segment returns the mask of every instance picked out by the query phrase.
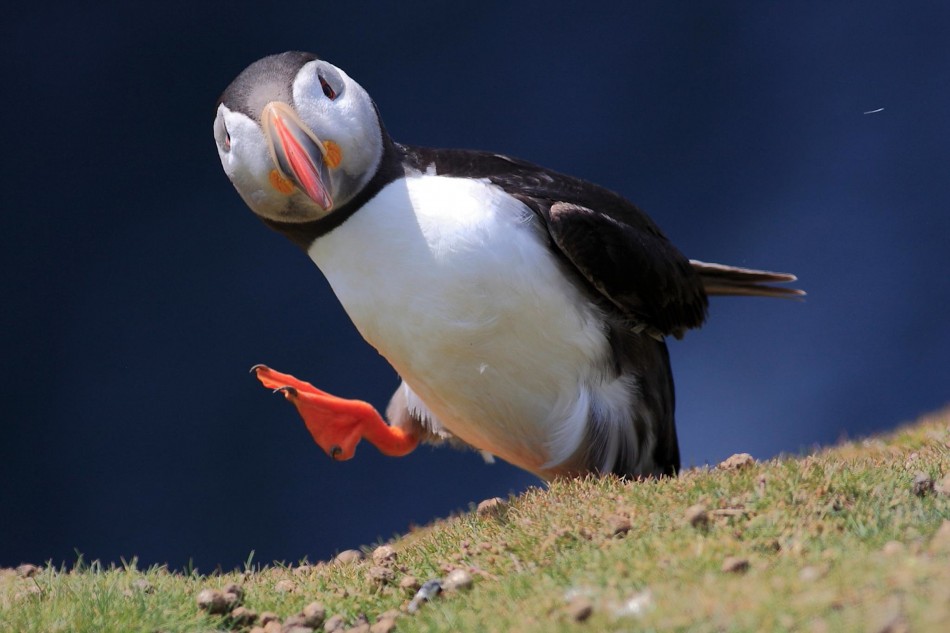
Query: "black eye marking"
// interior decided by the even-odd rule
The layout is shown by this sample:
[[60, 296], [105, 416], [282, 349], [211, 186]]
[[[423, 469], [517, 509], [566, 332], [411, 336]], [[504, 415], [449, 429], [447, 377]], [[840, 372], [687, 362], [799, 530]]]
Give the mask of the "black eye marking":
[[333, 100], [336, 98], [337, 94], [326, 80], [322, 76], [318, 76], [324, 95], [329, 99]]

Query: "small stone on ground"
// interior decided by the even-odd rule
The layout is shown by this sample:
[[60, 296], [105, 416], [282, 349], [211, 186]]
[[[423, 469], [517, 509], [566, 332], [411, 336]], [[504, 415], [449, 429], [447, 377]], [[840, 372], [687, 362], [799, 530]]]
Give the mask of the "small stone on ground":
[[236, 583], [230, 583], [222, 589], [222, 592], [228, 594], [232, 594], [236, 599], [239, 602], [243, 601], [244, 595], [244, 591], [242, 587]]
[[341, 552], [335, 557], [334, 561], [341, 564], [349, 564], [361, 561], [363, 558], [363, 554], [359, 550], [351, 549], [349, 550], [345, 550]]
[[495, 497], [481, 501], [477, 506], [476, 513], [479, 517], [487, 518], [500, 516], [507, 507], [507, 502], [499, 497]]
[[815, 566], [805, 566], [799, 572], [799, 578], [804, 582], [812, 582], [816, 581], [825, 575], [825, 571], [820, 568]]
[[396, 626], [395, 618], [381, 618], [370, 627], [370, 633], [390, 633], [395, 630]]
[[279, 615], [273, 612], [262, 612], [259, 616], [259, 620], [262, 627], [270, 622], [275, 621], [280, 622]]
[[950, 519], [945, 519], [933, 536], [929, 544], [930, 551], [950, 551]]
[[155, 589], [153, 585], [145, 578], [139, 578], [132, 582], [132, 587], [137, 590], [144, 593], [153, 593]]
[[383, 545], [373, 550], [372, 557], [374, 563], [381, 566], [388, 565], [395, 563], [397, 556], [395, 549], [391, 546], [387, 545]]
[[249, 626], [255, 623], [258, 618], [258, 613], [243, 606], [240, 606], [233, 609], [230, 613], [230, 619], [235, 625], [242, 626]]
[[326, 616], [326, 610], [322, 603], [318, 602], [311, 602], [305, 606], [301, 612], [303, 619], [303, 625], [316, 628], [323, 624]]
[[739, 453], [731, 456], [719, 464], [717, 468], [721, 470], [739, 470], [754, 465], [755, 460], [749, 453]]
[[442, 588], [447, 591], [453, 591], [466, 590], [471, 588], [473, 584], [473, 577], [469, 572], [463, 569], [456, 569], [448, 574], [442, 583]]
[[609, 524], [609, 532], [611, 536], [617, 537], [621, 537], [627, 534], [632, 528], [630, 520], [628, 517], [622, 515], [618, 515], [611, 518]]
[[210, 614], [223, 614], [229, 612], [232, 607], [230, 600], [220, 591], [215, 589], [205, 589], [200, 591], [196, 599], [197, 604], [199, 608], [206, 611]]
[[723, 562], [721, 570], [726, 573], [733, 573], [740, 574], [746, 572], [749, 568], [750, 564], [748, 560], [744, 558], [731, 556], [726, 558]]
[[370, 580], [379, 584], [384, 584], [392, 582], [395, 577], [395, 573], [391, 568], [380, 566], [373, 566], [368, 570], [367, 574]]
[[916, 472], [912, 485], [912, 491], [916, 496], [921, 497], [933, 492], [935, 488], [934, 480], [927, 474], [923, 472]]
[[685, 516], [686, 520], [692, 527], [701, 528], [708, 525], [709, 519], [706, 506], [702, 504], [695, 504], [686, 509]]
[[288, 579], [284, 579], [279, 581], [275, 585], [275, 590], [280, 593], [291, 593], [295, 591], [297, 587], [295, 583]]
[[399, 587], [405, 590], [413, 592], [418, 591], [421, 585], [418, 579], [413, 576], [407, 575], [402, 578], [399, 582]]
[[583, 596], [578, 596], [571, 600], [565, 609], [573, 621], [582, 622], [588, 619], [593, 614], [593, 604], [589, 597]]
[[331, 633], [343, 629], [344, 625], [344, 620], [342, 615], [336, 614], [327, 619], [324, 625], [324, 629], [325, 633]]

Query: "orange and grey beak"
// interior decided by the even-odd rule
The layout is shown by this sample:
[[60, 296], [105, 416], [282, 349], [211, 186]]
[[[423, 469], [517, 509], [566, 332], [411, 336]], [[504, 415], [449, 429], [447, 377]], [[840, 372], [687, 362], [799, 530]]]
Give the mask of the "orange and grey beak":
[[324, 210], [329, 210], [334, 204], [328, 188], [330, 181], [326, 146], [300, 119], [294, 110], [285, 103], [275, 101], [267, 104], [262, 111], [261, 124], [269, 145], [273, 161], [279, 174], [284, 180], [294, 184]]

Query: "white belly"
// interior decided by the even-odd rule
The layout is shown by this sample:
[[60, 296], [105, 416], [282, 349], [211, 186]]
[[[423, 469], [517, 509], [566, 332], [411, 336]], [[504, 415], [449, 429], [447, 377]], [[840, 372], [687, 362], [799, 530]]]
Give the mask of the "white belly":
[[343, 224], [315, 242], [308, 253], [325, 275], [359, 331], [390, 363], [449, 431], [468, 443], [537, 473], [567, 459], [581, 443], [593, 389], [602, 384], [608, 348], [599, 313], [561, 273], [553, 255], [536, 235], [538, 229], [528, 208], [489, 183], [466, 179], [421, 175], [393, 182]]

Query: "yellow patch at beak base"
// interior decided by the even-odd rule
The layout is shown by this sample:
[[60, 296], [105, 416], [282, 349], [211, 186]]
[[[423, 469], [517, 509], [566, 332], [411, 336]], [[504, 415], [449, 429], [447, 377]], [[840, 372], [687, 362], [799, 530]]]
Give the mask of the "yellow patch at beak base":
[[289, 180], [283, 177], [276, 169], [272, 169], [269, 174], [269, 181], [273, 188], [284, 195], [289, 195], [294, 191], [295, 185]]
[[338, 145], [332, 141], [327, 140], [323, 143], [326, 150], [324, 157], [324, 161], [328, 167], [333, 168], [338, 167], [342, 160], [342, 151]]

